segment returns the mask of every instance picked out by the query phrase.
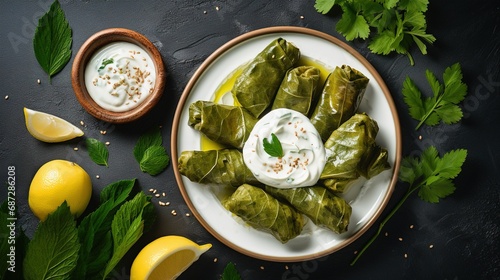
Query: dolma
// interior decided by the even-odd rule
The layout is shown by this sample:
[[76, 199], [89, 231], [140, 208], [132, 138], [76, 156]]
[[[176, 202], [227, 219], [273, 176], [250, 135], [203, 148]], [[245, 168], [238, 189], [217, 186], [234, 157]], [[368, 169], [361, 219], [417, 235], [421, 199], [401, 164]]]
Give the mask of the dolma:
[[301, 66], [291, 69], [287, 72], [279, 88], [273, 103], [272, 109], [283, 108], [291, 109], [299, 112], [307, 116], [310, 110], [316, 94], [318, 84], [320, 80], [320, 71], [318, 68], [311, 66]]
[[277, 239], [281, 242], [285, 243], [294, 238], [300, 234], [305, 223], [303, 216], [294, 209], [288, 205], [280, 202], [260, 188], [247, 184], [243, 184], [227, 199], [223, 202], [223, 206], [228, 210], [256, 229], [271, 233]]
[[369, 81], [370, 80], [357, 70], [346, 65], [340, 67], [336, 67], [333, 72], [329, 74], [326, 80], [317, 104], [311, 116], [311, 121], [320, 134], [323, 141], [326, 141], [332, 132], [356, 113]]
[[300, 54], [299, 49], [289, 42], [282, 38], [279, 38], [274, 40], [252, 60], [244, 66], [242, 73], [237, 77], [231, 92], [239, 104], [250, 112], [256, 117], [259, 117], [264, 110], [270, 106], [273, 101], [279, 87], [287, 71], [299, 60]]
[[258, 120], [244, 108], [237, 106], [218, 104], [213, 102], [200, 100], [191, 104], [189, 108], [189, 116], [188, 125], [199, 131], [212, 140], [220, 144], [240, 149], [242, 148], [250, 133], [255, 124]]
[[204, 184], [217, 184], [227, 186], [237, 187], [245, 183], [255, 184], [259, 184], [258, 180], [254, 177], [252, 173], [244, 163], [242, 153], [236, 149], [224, 149], [220, 150], [196, 151], [182, 151], [178, 161], [179, 172], [193, 182]]
[[320, 177], [326, 187], [333, 191], [340, 192], [344, 192], [357, 179], [361, 176], [370, 178], [391, 167], [387, 160], [387, 151], [379, 146], [375, 141], [376, 136], [378, 132], [378, 124], [366, 114], [356, 114], [334, 131], [325, 143], [325, 147], [327, 155], [327, 161]]
[[310, 218], [313, 223], [320, 227], [328, 228], [334, 232], [339, 234], [347, 231], [352, 211], [351, 206], [342, 198], [334, 194], [325, 188], [320, 186], [306, 187], [302, 187], [290, 189], [280, 189], [268, 186], [264, 187], [268, 193], [278, 198], [286, 201], [298, 211]]

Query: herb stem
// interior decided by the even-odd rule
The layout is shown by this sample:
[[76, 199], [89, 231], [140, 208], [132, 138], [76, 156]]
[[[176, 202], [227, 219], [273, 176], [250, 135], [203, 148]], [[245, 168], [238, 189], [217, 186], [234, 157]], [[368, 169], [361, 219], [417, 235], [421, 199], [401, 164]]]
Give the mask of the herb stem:
[[441, 95], [437, 100], [431, 109], [429, 110], [428, 111], [421, 120], [415, 129], [416, 130], [418, 130], [421, 126], [434, 111], [439, 104], [441, 103], [443, 95]]
[[353, 266], [368, 248], [377, 238], [380, 234], [382, 230], [385, 225], [398, 210], [404, 203], [407, 199], [414, 191], [420, 187], [420, 185], [416, 187], [410, 187], [406, 193], [398, 203], [392, 210], [384, 219], [380, 224], [378, 229], [374, 236], [366, 243], [362, 249], [357, 255], [354, 260], [349, 265]]

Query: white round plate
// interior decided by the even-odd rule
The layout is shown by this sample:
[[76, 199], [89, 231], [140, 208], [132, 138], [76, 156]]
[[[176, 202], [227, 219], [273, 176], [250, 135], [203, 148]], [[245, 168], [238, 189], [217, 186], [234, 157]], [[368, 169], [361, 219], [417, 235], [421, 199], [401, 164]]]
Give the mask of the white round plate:
[[[265, 260], [284, 262], [309, 260], [332, 253], [350, 244], [365, 232], [375, 221], [386, 205], [393, 191], [397, 178], [401, 153], [401, 138], [398, 118], [395, 106], [385, 83], [370, 63], [350, 46], [331, 36], [314, 30], [298, 27], [271, 27], [247, 33], [228, 42], [208, 57], [195, 73], [185, 88], [176, 111], [172, 131], [172, 159], [175, 175], [181, 192], [188, 206], [200, 223], [216, 238], [231, 248], [252, 257]], [[362, 72], [370, 81], [359, 108], [359, 112], [364, 112], [377, 121], [380, 129], [376, 142], [389, 151], [389, 162], [392, 168], [365, 182], [360, 181], [358, 186], [351, 188], [344, 196], [353, 209], [348, 231], [339, 235], [325, 229], [319, 228], [310, 222], [306, 226], [301, 235], [284, 244], [275, 239], [272, 235], [254, 229], [238, 220], [223, 207], [211, 187], [194, 183], [179, 173], [177, 164], [178, 154], [186, 150], [200, 150], [200, 133], [188, 126], [188, 106], [198, 100], [211, 100], [218, 86], [238, 67], [253, 58], [273, 40], [281, 37], [294, 44], [300, 49], [302, 55], [319, 61], [333, 70], [335, 66], [348, 65]]]

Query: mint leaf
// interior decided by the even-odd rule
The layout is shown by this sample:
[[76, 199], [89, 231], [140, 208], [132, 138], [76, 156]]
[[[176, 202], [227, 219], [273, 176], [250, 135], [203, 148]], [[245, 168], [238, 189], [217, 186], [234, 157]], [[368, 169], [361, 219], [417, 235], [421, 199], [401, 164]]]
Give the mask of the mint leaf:
[[49, 215], [45, 221], [40, 223], [34, 235], [33, 239], [29, 242], [26, 255], [23, 263], [24, 267], [23, 272], [26, 279], [69, 279], [72, 272], [76, 267], [80, 245], [78, 239], [78, 234], [75, 221], [66, 202], [63, 202], [63, 204], [57, 208], [55, 212]]
[[140, 162], [140, 168], [142, 171], [154, 176], [160, 173], [168, 166], [170, 159], [166, 152], [165, 148], [162, 146], [152, 146], [145, 150], [143, 157]]
[[284, 154], [283, 151], [281, 143], [278, 138], [274, 133], [271, 133], [271, 142], [266, 138], [263, 139], [263, 143], [264, 151], [273, 157], [283, 157]]
[[158, 128], [150, 130], [141, 136], [140, 137], [135, 146], [133, 152], [134, 156], [137, 161], [137, 162], [141, 162], [145, 152], [149, 147], [154, 146], [158, 146], [162, 145], [162, 139], [161, 132], [159, 128]]
[[160, 173], [168, 166], [170, 159], [165, 149], [162, 145], [162, 139], [161, 132], [159, 128], [149, 131], [140, 137], [135, 146], [133, 151], [135, 159], [136, 159], [140, 166], [141, 171], [145, 172], [153, 176], [154, 176]]
[[111, 272], [121, 259], [143, 234], [145, 219], [152, 219], [152, 216], [144, 216], [143, 214], [148, 205], [151, 205], [150, 201], [150, 197], [146, 196], [143, 192], [139, 192], [133, 199], [124, 203], [115, 214], [111, 226], [111, 231], [113, 239], [113, 253], [111, 258], [107, 264], [103, 276], [103, 280]]
[[440, 83], [434, 74], [430, 71], [426, 69], [426, 77], [433, 93], [432, 97], [423, 97], [420, 91], [408, 76], [404, 82], [402, 92], [404, 97], [404, 101], [408, 106], [410, 116], [416, 120], [420, 121], [416, 127], [416, 131], [424, 124], [431, 126], [435, 125], [442, 121], [447, 124], [457, 123], [463, 117], [463, 113], [461, 109], [457, 104], [463, 100], [467, 92], [467, 85], [462, 80], [463, 77], [460, 65], [457, 63], [445, 69], [443, 76], [443, 83]]
[[113, 241], [110, 230], [113, 217], [118, 209], [128, 198], [135, 184], [135, 179], [123, 180], [110, 184], [103, 189], [100, 194], [100, 205], [95, 211], [89, 214], [83, 219], [78, 228], [79, 239], [82, 245], [79, 254], [78, 265], [73, 274], [73, 279], [91, 279], [98, 278], [105, 268], [107, 263], [111, 257]]
[[56, 0], [51, 6], [48, 12], [40, 18], [34, 34], [33, 42], [34, 52], [37, 60], [42, 68], [49, 76], [49, 80], [67, 64], [71, 57], [72, 35], [72, 31], [62, 9], [61, 8], [58, 0]]
[[108, 166], [108, 159], [109, 153], [107, 148], [105, 144], [96, 139], [92, 138], [87, 138], [86, 141], [86, 146], [90, 157], [96, 164], [101, 165]]
[[114, 59], [112, 58], [108, 58], [110, 59], [103, 59], [101, 66], [97, 69], [99, 70], [103, 70], [108, 64], [112, 64], [114, 61]]
[[221, 280], [240, 280], [241, 278], [239, 273], [236, 268], [235, 264], [231, 262], [229, 262], [224, 269], [222, 274], [221, 276]]

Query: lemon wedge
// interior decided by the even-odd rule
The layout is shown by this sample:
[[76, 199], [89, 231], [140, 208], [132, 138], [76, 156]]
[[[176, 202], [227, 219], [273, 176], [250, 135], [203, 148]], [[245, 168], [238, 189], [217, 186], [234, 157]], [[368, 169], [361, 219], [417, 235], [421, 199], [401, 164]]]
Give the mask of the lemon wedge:
[[166, 280], [175, 279], [193, 263], [205, 252], [211, 248], [212, 244], [199, 245], [187, 238], [180, 236], [171, 235], [161, 237], [153, 241], [144, 247], [135, 258], [131, 268], [130, 280], [154, 280], [159, 279]]
[[50, 143], [66, 141], [83, 135], [84, 133], [82, 130], [65, 120], [56, 116], [46, 113], [24, 108], [25, 121], [28, 132], [35, 138], [41, 141]]

